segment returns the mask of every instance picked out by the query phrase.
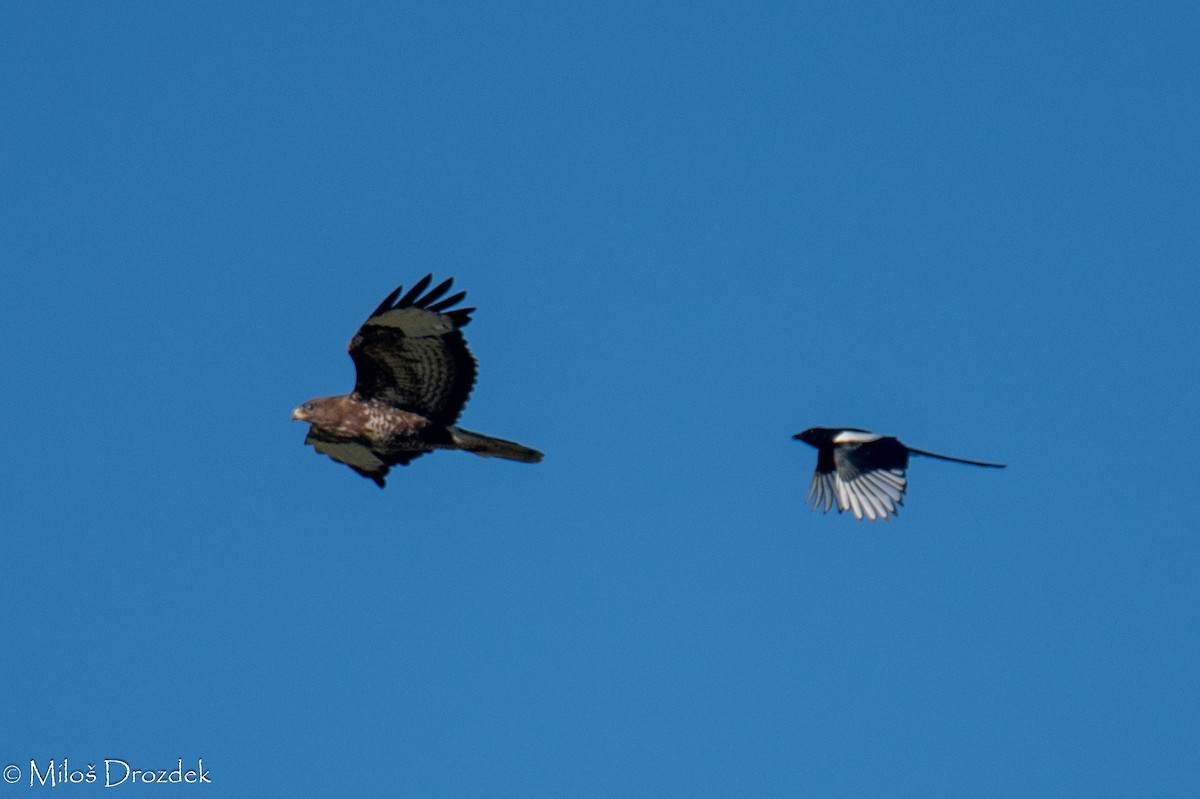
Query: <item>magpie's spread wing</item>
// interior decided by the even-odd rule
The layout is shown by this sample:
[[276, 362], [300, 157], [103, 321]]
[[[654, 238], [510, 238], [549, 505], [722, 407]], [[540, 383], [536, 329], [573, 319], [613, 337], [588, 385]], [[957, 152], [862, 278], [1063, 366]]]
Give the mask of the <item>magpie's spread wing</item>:
[[813, 511], [822, 506], [822, 512], [827, 513], [836, 499], [836, 465], [834, 459], [832, 447], [825, 446], [818, 448], [818, 460], [816, 469], [813, 475], [805, 502], [810, 503]]
[[895, 438], [857, 431], [848, 431], [835, 437], [832, 449], [832, 458], [836, 467], [832, 480], [839, 511], [852, 511], [857, 519], [886, 520], [891, 515], [897, 515], [907, 486], [905, 471], [907, 467], [908, 449]]

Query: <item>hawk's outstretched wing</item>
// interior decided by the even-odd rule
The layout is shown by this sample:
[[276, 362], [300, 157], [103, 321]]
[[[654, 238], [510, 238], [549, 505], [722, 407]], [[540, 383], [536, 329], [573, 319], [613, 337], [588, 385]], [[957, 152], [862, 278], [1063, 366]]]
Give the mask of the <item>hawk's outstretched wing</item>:
[[451, 425], [456, 421], [466, 403], [476, 378], [476, 363], [460, 330], [470, 321], [471, 307], [449, 310], [466, 296], [463, 291], [442, 299], [454, 281], [448, 279], [422, 295], [432, 282], [432, 275], [427, 275], [401, 297], [402, 286], [393, 291], [367, 319], [349, 344], [349, 352], [355, 364], [357, 374], [354, 394], [363, 399], [374, 399], [392, 406], [418, 413], [440, 424]]
[[392, 466], [405, 465], [426, 452], [422, 451], [405, 451], [383, 454], [375, 452], [367, 445], [357, 440], [331, 435], [313, 426], [306, 437], [305, 443], [313, 446], [316, 451], [345, 464], [361, 475], [372, 480], [381, 488], [385, 486], [385, 477]]

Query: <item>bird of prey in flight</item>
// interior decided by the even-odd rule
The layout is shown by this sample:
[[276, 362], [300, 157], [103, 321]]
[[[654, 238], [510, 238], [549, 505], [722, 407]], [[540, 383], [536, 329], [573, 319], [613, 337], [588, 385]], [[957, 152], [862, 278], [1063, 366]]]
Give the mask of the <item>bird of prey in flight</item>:
[[792, 437], [818, 449], [817, 464], [806, 499], [815, 511], [819, 506], [826, 514], [835, 503], [839, 512], [850, 510], [857, 519], [888, 520], [890, 515], [898, 515], [907, 486], [906, 471], [910, 454], [990, 468], [1004, 468], [1004, 465], [943, 455], [907, 446], [894, 437], [873, 433], [857, 428], [838, 428], [812, 427]]
[[454, 308], [465, 296], [465, 291], [443, 298], [453, 283], [449, 278], [427, 292], [433, 277], [428, 274], [401, 297], [402, 285], [388, 295], [362, 325], [348, 346], [356, 371], [356, 384], [350, 394], [317, 398], [301, 404], [291, 417], [312, 424], [304, 442], [383, 487], [388, 470], [437, 449], [461, 449], [480, 455], [531, 463], [541, 461], [542, 453], [521, 444], [476, 433], [455, 425], [476, 380], [476, 362], [460, 329], [470, 322], [473, 308]]

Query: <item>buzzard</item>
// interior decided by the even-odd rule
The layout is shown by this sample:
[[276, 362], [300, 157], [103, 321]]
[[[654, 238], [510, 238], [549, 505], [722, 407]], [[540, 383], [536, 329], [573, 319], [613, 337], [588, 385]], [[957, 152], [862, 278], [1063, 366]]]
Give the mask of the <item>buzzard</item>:
[[990, 468], [1004, 468], [1003, 464], [992, 463], [947, 456], [906, 446], [895, 437], [877, 434], [857, 428], [836, 428], [814, 427], [792, 436], [818, 449], [818, 461], [806, 499], [815, 511], [820, 505], [826, 514], [836, 501], [839, 513], [848, 510], [852, 511], [857, 519], [886, 520], [892, 515], [898, 515], [907, 486], [905, 472], [910, 454]]
[[434, 279], [428, 274], [401, 296], [403, 285], [388, 295], [362, 325], [349, 344], [349, 353], [356, 367], [356, 382], [352, 393], [309, 400], [295, 409], [291, 418], [311, 423], [305, 442], [384, 488], [386, 475], [392, 466], [405, 465], [423, 454], [438, 449], [461, 449], [483, 456], [535, 463], [543, 459], [543, 453], [516, 443], [468, 431], [455, 425], [476, 380], [476, 362], [460, 329], [469, 323], [474, 308], [453, 308], [466, 296], [463, 291], [444, 298], [453, 283], [453, 277], [426, 291]]

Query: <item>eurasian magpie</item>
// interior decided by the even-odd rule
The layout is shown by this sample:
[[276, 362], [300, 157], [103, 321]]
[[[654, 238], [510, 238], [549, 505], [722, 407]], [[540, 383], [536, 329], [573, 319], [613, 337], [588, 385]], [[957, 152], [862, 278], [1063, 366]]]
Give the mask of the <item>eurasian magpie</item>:
[[852, 511], [857, 519], [886, 520], [892, 515], [898, 515], [907, 486], [905, 472], [910, 454], [990, 468], [1004, 468], [1004, 464], [991, 463], [948, 456], [909, 447], [895, 438], [856, 428], [836, 428], [812, 427], [792, 437], [818, 449], [818, 462], [805, 500], [814, 511], [820, 506], [826, 514], [836, 501], [839, 513], [848, 510]]

